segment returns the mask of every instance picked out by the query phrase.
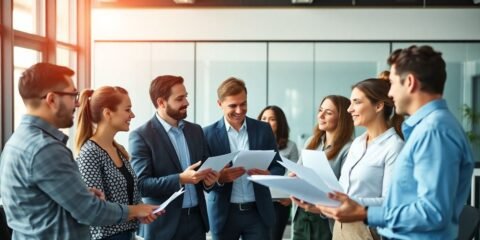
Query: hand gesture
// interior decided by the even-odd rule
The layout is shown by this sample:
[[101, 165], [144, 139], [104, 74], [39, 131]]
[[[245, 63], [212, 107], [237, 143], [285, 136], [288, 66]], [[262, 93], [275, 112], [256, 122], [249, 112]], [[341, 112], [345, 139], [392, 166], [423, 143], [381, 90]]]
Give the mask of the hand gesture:
[[165, 210], [161, 210], [163, 211], [160, 211], [155, 214], [150, 215], [146, 217], [140, 217], [137, 219], [141, 222], [139, 223], [145, 224], [149, 224], [153, 222], [156, 218], [156, 216], [160, 216], [164, 214], [165, 212]]
[[219, 180], [217, 180], [221, 183], [225, 183], [232, 182], [239, 177], [243, 175], [246, 171], [243, 167], [224, 167], [220, 172]]
[[128, 205], [128, 219], [130, 220], [134, 218], [136, 218], [152, 222], [160, 215], [164, 213], [163, 211], [159, 212], [160, 213], [153, 214], [153, 211], [158, 208], [158, 206], [145, 204], [139, 204], [137, 205]]
[[100, 190], [94, 187], [88, 189], [89, 191], [90, 192], [95, 196], [101, 200], [105, 200], [105, 196], [103, 192]]
[[322, 212], [322, 211], [316, 207], [316, 206], [312, 204], [296, 198], [292, 196], [291, 198], [293, 202], [299, 206], [301, 208], [305, 210], [305, 212], [309, 212], [319, 214], [323, 213]]
[[249, 169], [247, 172], [247, 174], [251, 176], [252, 175], [270, 175], [270, 172], [268, 170], [264, 170], [255, 168], [253, 169]]
[[280, 199], [278, 202], [283, 206], [287, 206], [291, 205], [292, 201], [293, 200], [286, 198], [288, 199]]
[[215, 182], [217, 182], [220, 176], [220, 174], [219, 173], [215, 171], [210, 171], [206, 176], [203, 181], [205, 186], [208, 187], [212, 186]]
[[362, 221], [366, 218], [367, 214], [365, 208], [356, 202], [349, 198], [346, 194], [338, 192], [333, 193], [329, 193], [329, 198], [339, 201], [342, 204], [338, 207], [328, 207], [316, 204], [315, 208], [319, 209], [324, 215], [330, 218], [337, 220], [341, 222], [349, 222]]
[[180, 174], [180, 184], [196, 184], [201, 181], [212, 171], [211, 169], [207, 169], [200, 171], [196, 171], [195, 169], [200, 166], [202, 162], [198, 161], [187, 168], [181, 173]]

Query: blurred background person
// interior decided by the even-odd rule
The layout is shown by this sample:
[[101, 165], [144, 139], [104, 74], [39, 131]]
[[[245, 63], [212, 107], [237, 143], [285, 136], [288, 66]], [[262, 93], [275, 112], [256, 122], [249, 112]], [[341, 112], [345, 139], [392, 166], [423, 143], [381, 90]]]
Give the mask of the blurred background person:
[[384, 80], [389, 81], [389, 79], [390, 71], [386, 70], [383, 71], [378, 74], [378, 78]]
[[[325, 151], [328, 160], [337, 178], [339, 178], [342, 166], [347, 156], [351, 143], [354, 130], [353, 120], [347, 110], [350, 104], [349, 98], [337, 95], [328, 95], [321, 101], [317, 116], [317, 123], [313, 131], [313, 136], [306, 140], [305, 149]], [[332, 238], [331, 227], [328, 219], [316, 213], [311, 213], [299, 208], [295, 205], [293, 213], [294, 218], [293, 235], [293, 240], [309, 240], [313, 239], [320, 240], [329, 240]], [[299, 164], [302, 164], [301, 159]]]
[[[285, 115], [282, 109], [277, 106], [272, 105], [266, 107], [262, 110], [257, 118], [258, 120], [269, 123], [272, 129], [277, 145], [281, 157], [296, 162], [298, 161], [299, 155], [297, 146], [294, 141], [289, 140], [289, 133], [290, 129]], [[290, 215], [291, 206], [291, 200], [287, 198], [286, 199], [274, 200], [274, 208], [276, 217], [275, 219], [275, 223], [271, 229], [271, 240], [281, 240]]]
[[[77, 161], [81, 175], [88, 187], [95, 188], [103, 192], [106, 200], [127, 205], [135, 205], [141, 203], [141, 198], [137, 186], [137, 179], [129, 162], [129, 156], [126, 150], [113, 139], [118, 131], [128, 131], [131, 119], [135, 117], [127, 91], [120, 87], [103, 86], [96, 90], [87, 89], [81, 92], [79, 112], [77, 123], [77, 134], [75, 140], [75, 148], [78, 153]], [[124, 223], [105, 226], [94, 226], [90, 227], [92, 239], [126, 240], [132, 238], [140, 223], [136, 219]], [[150, 219], [142, 219], [147, 223]]]

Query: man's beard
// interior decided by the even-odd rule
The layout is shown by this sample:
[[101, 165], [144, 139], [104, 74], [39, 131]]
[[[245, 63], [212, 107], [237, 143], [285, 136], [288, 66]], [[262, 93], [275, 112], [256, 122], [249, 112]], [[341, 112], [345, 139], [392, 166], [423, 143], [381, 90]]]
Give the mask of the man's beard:
[[67, 111], [67, 108], [63, 102], [60, 102], [60, 105], [59, 110], [56, 114], [56, 115], [58, 122], [58, 128], [69, 128], [73, 126], [73, 115], [75, 110], [71, 111], [72, 112]]
[[169, 116], [174, 119], [178, 121], [181, 120], [185, 119], [187, 117], [187, 113], [185, 110], [185, 113], [182, 113], [179, 111], [187, 108], [187, 106], [181, 107], [180, 109], [176, 110], [170, 107], [171, 106], [167, 104], [166, 112], [168, 116]]

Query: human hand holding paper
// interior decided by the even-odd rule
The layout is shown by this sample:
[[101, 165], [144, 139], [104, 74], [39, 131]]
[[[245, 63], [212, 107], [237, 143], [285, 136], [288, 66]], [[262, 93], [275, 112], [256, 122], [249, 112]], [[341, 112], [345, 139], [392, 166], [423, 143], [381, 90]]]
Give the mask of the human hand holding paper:
[[254, 168], [252, 169], [247, 170], [247, 174], [251, 176], [252, 175], [270, 175], [270, 171], [269, 170], [265, 170]]
[[155, 214], [164, 210], [169, 204], [171, 202], [179, 196], [183, 194], [185, 191], [183, 187], [176, 192], [175, 192], [164, 202], [156, 209], [153, 212], [153, 214]]
[[225, 183], [232, 182], [239, 177], [243, 175], [246, 171], [243, 167], [226, 167], [220, 171], [219, 182], [220, 183]]
[[328, 198], [327, 193], [325, 190], [302, 179], [302, 178], [271, 175], [264, 176], [262, 175], [254, 175], [247, 178], [250, 180], [266, 186], [286, 193], [294, 196], [305, 201], [312, 203], [320, 203], [326, 206], [337, 206], [339, 205], [338, 201]]

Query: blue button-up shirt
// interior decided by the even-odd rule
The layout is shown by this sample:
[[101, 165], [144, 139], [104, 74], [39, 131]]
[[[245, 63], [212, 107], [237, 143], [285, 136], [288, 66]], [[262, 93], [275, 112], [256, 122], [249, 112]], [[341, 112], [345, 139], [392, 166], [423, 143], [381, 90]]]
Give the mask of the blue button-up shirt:
[[430, 102], [422, 107], [404, 122], [402, 128], [406, 141], [404, 146], [397, 159], [391, 187], [382, 207], [369, 207], [368, 212], [368, 225], [378, 227], [379, 233], [389, 238], [400, 239], [456, 239], [458, 231], [459, 216], [469, 194], [474, 161], [471, 149], [462, 127], [448, 109], [445, 100], [441, 99]]
[[71, 152], [65, 145], [68, 137], [48, 123], [37, 117], [25, 115], [19, 126], [6, 144], [0, 160], [0, 192], [4, 206], [8, 224], [13, 230], [13, 239], [90, 239], [89, 225], [105, 225], [116, 224], [126, 221], [128, 214], [127, 206], [116, 203], [110, 203], [94, 197], [88, 190], [80, 174]]
[[[248, 174], [244, 174], [238, 178], [233, 181], [230, 202], [234, 203], [238, 203], [255, 202], [255, 195], [252, 182], [248, 180]], [[242, 150], [249, 150], [249, 144], [247, 128], [246, 119], [244, 121], [242, 125], [238, 131], [230, 125], [226, 119], [224, 119], [226, 129], [228, 136], [231, 153]]]
[[[174, 147], [180, 162], [183, 171], [187, 168], [192, 164], [191, 161], [188, 146], [183, 132], [184, 124], [183, 120], [178, 122], [178, 127], [173, 127], [163, 119], [156, 113], [157, 118], [164, 128], [168, 135], [171, 142]], [[183, 197], [182, 208], [188, 208], [193, 207], [198, 205], [198, 199], [195, 187], [193, 184], [185, 184], [185, 192]]]

